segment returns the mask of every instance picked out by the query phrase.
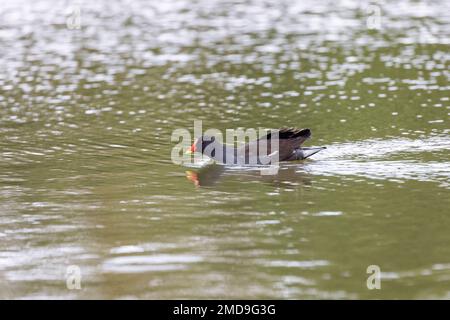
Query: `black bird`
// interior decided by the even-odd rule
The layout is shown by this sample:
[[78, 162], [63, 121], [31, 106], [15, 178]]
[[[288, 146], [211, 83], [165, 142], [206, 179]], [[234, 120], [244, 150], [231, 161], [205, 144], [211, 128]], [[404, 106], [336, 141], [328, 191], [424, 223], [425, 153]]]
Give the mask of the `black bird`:
[[241, 165], [256, 164], [272, 164], [279, 161], [286, 161], [303, 160], [324, 149], [326, 147], [304, 148], [300, 147], [305, 141], [311, 137], [311, 129], [282, 128], [280, 129], [271, 131], [266, 135], [237, 148], [233, 146], [224, 145], [213, 136], [202, 136], [196, 140], [189, 149], [188, 152], [199, 152], [223, 164], [237, 164]]

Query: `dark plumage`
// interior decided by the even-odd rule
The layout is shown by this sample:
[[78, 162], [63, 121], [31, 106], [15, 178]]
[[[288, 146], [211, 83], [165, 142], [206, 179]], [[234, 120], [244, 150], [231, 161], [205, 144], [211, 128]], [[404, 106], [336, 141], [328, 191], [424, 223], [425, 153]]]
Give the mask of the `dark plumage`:
[[[228, 164], [265, 164], [268, 160], [273, 158], [279, 161], [283, 161], [302, 160], [318, 152], [325, 148], [299, 148], [307, 139], [311, 137], [311, 129], [283, 128], [277, 130], [273, 130], [269, 132], [264, 136], [256, 140], [251, 141], [243, 146], [236, 148], [222, 144], [213, 137], [203, 136], [196, 140], [189, 151], [196, 152], [200, 152], [220, 162]], [[274, 141], [278, 142], [278, 148], [271, 145]]]
[[[294, 128], [290, 127], [292, 128], [282, 128], [278, 130], [277, 129], [279, 139], [295, 139], [301, 137], [305, 138], [309, 138], [311, 135], [311, 130], [309, 129], [300, 129]], [[272, 131], [265, 136], [266, 139], [270, 139], [272, 135]], [[259, 139], [263, 139], [265, 137], [263, 137]]]

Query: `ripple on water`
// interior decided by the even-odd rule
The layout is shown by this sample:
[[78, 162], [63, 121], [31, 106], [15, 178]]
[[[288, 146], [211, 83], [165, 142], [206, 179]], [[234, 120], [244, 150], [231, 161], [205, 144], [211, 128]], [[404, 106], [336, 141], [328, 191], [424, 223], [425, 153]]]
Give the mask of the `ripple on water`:
[[[450, 148], [450, 140], [446, 137], [437, 136], [417, 140], [396, 138], [392, 139], [376, 140], [371, 140], [331, 145], [324, 151], [316, 155], [313, 162], [300, 169], [305, 170], [313, 174], [324, 175], [350, 175], [362, 176], [375, 179], [387, 179], [392, 181], [407, 180], [429, 181], [438, 182], [440, 186], [449, 187], [450, 171], [450, 162], [443, 161], [421, 160], [427, 154], [434, 154], [438, 152], [447, 152]], [[403, 160], [396, 160], [391, 158], [400, 156]]]
[[330, 265], [330, 262], [325, 260], [307, 260], [303, 261], [281, 260], [273, 260], [271, 261], [263, 261], [259, 262], [269, 267], [275, 267], [296, 268], [306, 268], [304, 269], [322, 267]]
[[102, 265], [102, 269], [104, 272], [125, 273], [136, 273], [158, 271], [168, 271], [188, 269], [191, 264], [197, 263], [203, 261], [203, 257], [199, 256], [186, 254], [158, 254], [154, 255], [133, 255], [116, 257], [105, 260]]
[[[80, 1], [81, 29], [67, 29], [68, 2], [16, 0], [0, 2], [0, 155], [0, 282], [24, 288], [11, 293], [11, 297], [54, 297], [53, 290], [65, 298], [79, 297], [62, 286], [67, 263], [81, 263], [83, 276], [93, 275], [96, 285], [79, 293], [103, 297], [107, 279], [121, 282], [123, 275], [158, 271], [158, 280], [165, 285], [147, 290], [160, 298], [172, 285], [175, 294], [188, 298], [200, 296], [280, 297], [353, 298], [351, 283], [345, 290], [330, 291], [332, 275], [323, 273], [323, 269], [349, 270], [356, 266], [333, 256], [334, 252], [318, 242], [321, 225], [347, 219], [335, 210], [336, 199], [317, 190], [303, 192], [302, 186], [319, 185], [331, 175], [341, 178], [329, 183], [336, 189], [354, 176], [402, 182], [409, 180], [432, 181], [448, 188], [450, 166], [448, 160], [448, 87], [449, 1], [422, 2], [405, 0], [377, 3], [382, 9], [382, 24], [378, 30], [368, 30], [366, 4], [359, 1], [195, 1], [177, 0], [153, 2], [142, 0], [108, 1]], [[312, 125], [317, 143], [330, 144], [329, 149], [275, 178], [270, 185], [261, 185], [260, 175], [240, 169], [226, 171], [237, 182], [224, 190], [192, 190], [183, 177], [184, 169], [174, 166], [169, 159], [172, 129], [189, 127], [194, 119], [202, 119], [213, 127], [277, 127], [287, 125]], [[402, 294], [420, 290], [421, 274], [437, 273], [437, 280], [448, 280], [448, 261], [444, 261], [448, 230], [440, 230], [444, 216], [429, 219], [429, 231], [417, 246], [427, 251], [428, 268], [394, 269], [385, 277], [405, 279], [412, 290], [394, 291]], [[402, 248], [401, 231], [390, 237], [389, 230], [401, 224], [412, 228], [421, 217], [410, 213], [416, 220], [398, 220], [383, 229], [381, 235], [403, 251], [398, 265], [417, 263], [417, 254], [406, 256], [418, 234], [405, 229], [408, 239]], [[138, 282], [108, 290], [111, 297], [131, 296], [142, 297], [149, 293], [137, 293], [146, 277], [136, 277]], [[355, 237], [338, 243], [354, 250], [368, 234], [380, 234], [379, 221], [371, 220], [363, 236], [354, 227]], [[299, 211], [321, 216], [305, 226], [297, 220]], [[299, 256], [284, 260], [274, 255], [285, 250], [289, 246]], [[198, 267], [202, 272], [197, 279], [175, 271]], [[313, 242], [321, 260], [312, 260], [306, 240]], [[348, 212], [367, 210], [355, 201]], [[280, 201], [284, 190], [299, 191]], [[431, 198], [436, 189], [418, 188]], [[328, 208], [310, 198], [318, 194]], [[111, 248], [111, 244], [122, 240], [128, 244]], [[363, 248], [379, 257], [376, 248]], [[276, 217], [263, 215], [268, 210], [276, 212]], [[439, 199], [437, 212], [447, 204]], [[327, 242], [335, 235], [327, 228]], [[309, 172], [294, 178], [296, 170]], [[300, 249], [297, 239], [306, 239]], [[312, 274], [304, 279], [305, 268]], [[405, 136], [418, 139], [395, 138]]]

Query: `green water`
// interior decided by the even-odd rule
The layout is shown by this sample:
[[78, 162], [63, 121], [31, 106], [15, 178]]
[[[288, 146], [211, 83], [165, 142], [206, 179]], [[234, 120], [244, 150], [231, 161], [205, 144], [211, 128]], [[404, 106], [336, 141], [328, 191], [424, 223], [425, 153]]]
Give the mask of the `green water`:
[[[449, 15], [449, 1], [422, 2], [418, 1], [372, 2], [381, 12], [373, 30], [373, 7], [358, 1], [129, 1], [63, 2], [22, 0], [0, 3], [0, 298], [139, 298], [242, 298], [319, 299], [450, 298], [450, 236]], [[307, 161], [283, 164], [276, 176], [261, 176], [258, 171], [208, 166], [200, 169], [172, 164], [170, 135], [177, 128], [193, 129], [194, 120], [202, 120], [204, 129], [310, 127], [314, 136], [305, 145], [329, 147]], [[368, 290], [366, 283], [370, 264], [381, 268], [381, 289]], [[67, 288], [67, 267], [74, 265], [81, 271], [81, 290]], [[80, 29], [69, 27], [65, 23], [74, 6], [81, 10]]]

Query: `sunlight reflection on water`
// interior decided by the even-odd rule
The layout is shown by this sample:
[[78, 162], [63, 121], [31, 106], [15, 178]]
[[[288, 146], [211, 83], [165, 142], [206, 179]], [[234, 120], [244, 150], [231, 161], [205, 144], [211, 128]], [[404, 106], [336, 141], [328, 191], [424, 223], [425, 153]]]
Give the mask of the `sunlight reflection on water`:
[[[289, 298], [407, 298], [448, 297], [449, 231], [449, 106], [448, 89], [449, 1], [415, 1], [375, 2], [382, 10], [378, 29], [369, 28], [366, 3], [358, 1], [141, 1], [79, 1], [20, 0], [0, 2], [0, 240], [0, 297], [15, 298]], [[239, 168], [187, 168], [172, 164], [170, 135], [175, 128], [189, 128], [197, 118], [218, 129], [295, 126], [310, 127], [315, 135], [306, 145], [324, 145], [329, 148], [305, 162], [283, 164], [278, 175], [262, 177], [258, 171]], [[375, 294], [365, 289], [364, 268], [378, 262], [392, 288]], [[65, 269], [70, 263], [81, 266], [85, 290], [74, 292], [65, 289]], [[72, 7], [80, 6], [80, 29], [66, 27]]]

